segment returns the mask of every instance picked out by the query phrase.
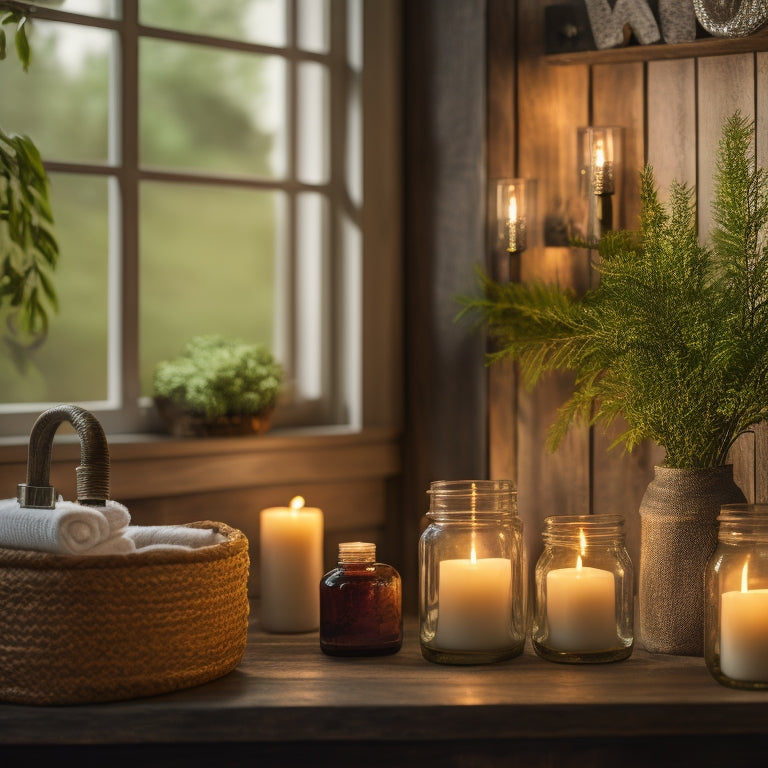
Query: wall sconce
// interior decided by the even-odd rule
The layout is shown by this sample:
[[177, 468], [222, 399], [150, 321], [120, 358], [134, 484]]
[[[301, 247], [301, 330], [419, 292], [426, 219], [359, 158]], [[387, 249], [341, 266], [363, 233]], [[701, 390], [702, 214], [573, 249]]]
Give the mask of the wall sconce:
[[613, 199], [616, 189], [616, 180], [619, 176], [620, 169], [622, 128], [615, 126], [586, 126], [578, 129], [578, 146], [580, 185], [582, 195], [587, 201], [586, 241], [591, 244], [597, 243], [604, 232], [614, 228]]
[[535, 184], [533, 180], [517, 178], [499, 179], [496, 184], [496, 206], [497, 238], [498, 246], [513, 255], [522, 253], [528, 247], [528, 238], [535, 197]]

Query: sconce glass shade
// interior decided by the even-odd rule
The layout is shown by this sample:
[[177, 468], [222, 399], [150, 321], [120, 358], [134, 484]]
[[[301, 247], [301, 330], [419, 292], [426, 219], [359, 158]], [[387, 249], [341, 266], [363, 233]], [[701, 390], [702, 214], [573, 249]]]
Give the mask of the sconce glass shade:
[[598, 241], [603, 232], [614, 228], [612, 196], [616, 193], [616, 181], [620, 178], [621, 160], [622, 127], [616, 126], [586, 126], [578, 129], [579, 186], [581, 196], [587, 201], [587, 220], [584, 228], [586, 240], [591, 243]]
[[499, 247], [511, 253], [520, 253], [528, 247], [528, 238], [531, 225], [535, 196], [535, 184], [533, 180], [518, 178], [499, 179], [496, 184], [496, 206], [497, 240]]

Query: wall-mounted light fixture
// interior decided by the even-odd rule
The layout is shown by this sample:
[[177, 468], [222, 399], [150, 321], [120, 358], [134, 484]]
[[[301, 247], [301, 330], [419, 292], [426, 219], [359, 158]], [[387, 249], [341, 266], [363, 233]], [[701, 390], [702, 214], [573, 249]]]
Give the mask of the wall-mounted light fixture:
[[535, 182], [529, 179], [515, 178], [499, 179], [496, 184], [496, 212], [498, 244], [511, 254], [522, 253], [528, 246], [528, 237], [532, 219], [532, 215], [535, 196]]
[[620, 173], [622, 128], [617, 126], [586, 126], [578, 129], [578, 149], [580, 181], [581, 192], [587, 203], [587, 220], [585, 230], [587, 243], [596, 243], [604, 232], [614, 228], [613, 197], [616, 191], [616, 181]]

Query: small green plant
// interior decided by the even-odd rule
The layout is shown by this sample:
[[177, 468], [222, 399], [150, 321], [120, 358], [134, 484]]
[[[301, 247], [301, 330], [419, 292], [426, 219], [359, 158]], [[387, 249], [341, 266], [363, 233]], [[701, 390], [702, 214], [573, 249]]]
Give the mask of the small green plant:
[[[5, 132], [0, 128], [0, 309], [6, 317], [7, 339], [17, 365], [22, 362], [24, 348], [40, 344], [47, 334], [50, 312], [57, 310], [57, 294], [51, 278], [59, 257], [59, 248], [53, 232], [53, 218], [49, 198], [49, 182], [38, 149], [28, 136]], [[15, 25], [14, 47], [25, 72], [32, 58], [27, 34], [31, 7], [8, 0], [0, 0], [0, 60], [6, 58], [6, 28]]]
[[153, 393], [156, 398], [166, 398], [181, 409], [209, 418], [224, 416], [262, 414], [274, 408], [283, 383], [283, 369], [265, 346], [213, 334], [194, 337], [187, 342], [178, 358], [158, 363], [153, 375]]
[[464, 297], [462, 315], [473, 316], [488, 328], [496, 348], [489, 355], [489, 363], [504, 358], [517, 359], [523, 379], [532, 387], [549, 371], [571, 371], [575, 384], [549, 433], [548, 448], [555, 450], [574, 420], [606, 426], [622, 415], [626, 426], [615, 442], [630, 450], [647, 439], [666, 449], [665, 466], [679, 468], [705, 468], [723, 465], [736, 437], [768, 417], [768, 251], [766, 244], [768, 213], [768, 174], [754, 162], [754, 122], [736, 113], [725, 122], [718, 150], [710, 247], [698, 243], [693, 189], [673, 181], [667, 207], [660, 204], [651, 166], [641, 173], [641, 213], [638, 231], [610, 231], [601, 240], [593, 267], [599, 275], [599, 285], [581, 295], [553, 284], [499, 284], [481, 274], [482, 297]]

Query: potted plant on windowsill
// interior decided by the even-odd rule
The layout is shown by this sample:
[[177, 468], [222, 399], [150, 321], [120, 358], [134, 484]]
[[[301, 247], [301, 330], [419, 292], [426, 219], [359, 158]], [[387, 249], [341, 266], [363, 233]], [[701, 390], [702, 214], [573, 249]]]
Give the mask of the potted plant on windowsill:
[[716, 542], [719, 505], [745, 500], [726, 461], [735, 439], [768, 416], [768, 175], [755, 164], [753, 141], [754, 123], [737, 113], [725, 122], [718, 150], [711, 247], [698, 243], [692, 188], [673, 182], [667, 207], [659, 202], [652, 169], [646, 166], [641, 176], [641, 213], [638, 231], [607, 232], [598, 245], [599, 258], [592, 261], [600, 284], [580, 296], [552, 284], [502, 284], [482, 277], [483, 296], [465, 298], [463, 313], [486, 325], [496, 345], [489, 362], [509, 358], [517, 360], [523, 378], [531, 387], [550, 371], [571, 371], [574, 377], [573, 391], [552, 426], [547, 444], [554, 451], [574, 420], [607, 426], [622, 416], [626, 427], [615, 442], [629, 450], [649, 439], [667, 451], [641, 503], [641, 557], [638, 589], [641, 638], [649, 651], [699, 655], [703, 653], [704, 569]]
[[172, 434], [176, 436], [215, 436], [257, 434], [267, 431], [271, 425], [271, 419], [283, 382], [283, 369], [264, 345], [248, 343], [238, 339], [229, 339], [219, 335], [211, 334], [192, 337], [186, 344], [177, 358], [158, 363], [153, 374], [153, 394], [158, 411]]

